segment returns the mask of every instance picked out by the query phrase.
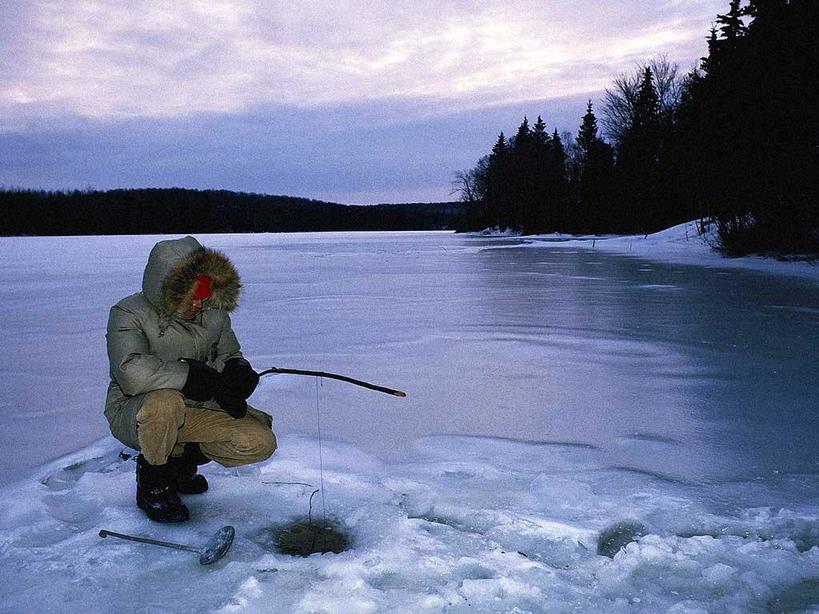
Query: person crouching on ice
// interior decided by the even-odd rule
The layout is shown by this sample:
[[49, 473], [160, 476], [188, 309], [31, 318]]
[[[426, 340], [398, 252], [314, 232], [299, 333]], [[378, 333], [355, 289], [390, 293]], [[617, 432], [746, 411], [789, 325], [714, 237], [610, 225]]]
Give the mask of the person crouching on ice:
[[106, 333], [111, 381], [108, 388], [105, 412], [112, 434], [125, 445], [141, 451], [136, 460], [137, 504], [152, 521], [177, 522], [188, 520], [190, 513], [177, 494], [199, 494], [209, 488], [205, 477], [197, 473], [197, 466], [213, 460], [228, 467], [259, 462], [271, 457], [277, 446], [270, 415], [248, 406], [246, 400], [258, 385], [259, 377], [242, 355], [228, 315], [237, 307], [241, 287], [238, 273], [228, 258], [220, 252], [203, 247], [195, 238], [188, 236], [180, 239], [159, 241], [152, 249], [143, 276], [142, 291], [124, 298], [111, 309]]

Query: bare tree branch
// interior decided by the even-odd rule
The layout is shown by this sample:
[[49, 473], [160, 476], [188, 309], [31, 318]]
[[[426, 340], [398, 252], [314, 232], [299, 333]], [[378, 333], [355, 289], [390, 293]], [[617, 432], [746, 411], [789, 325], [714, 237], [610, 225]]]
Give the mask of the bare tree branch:
[[619, 76], [611, 89], [606, 89], [604, 96], [601, 121], [604, 134], [618, 146], [626, 133], [633, 124], [637, 94], [645, 69], [649, 67], [654, 77], [654, 83], [659, 101], [659, 112], [661, 117], [669, 118], [679, 104], [684, 80], [680, 77], [678, 64], [669, 61], [664, 54], [637, 65], [633, 73]]
[[449, 194], [459, 194], [461, 201], [469, 203], [478, 201], [477, 180], [474, 169], [467, 171], [456, 171], [455, 178], [452, 183], [453, 187]]

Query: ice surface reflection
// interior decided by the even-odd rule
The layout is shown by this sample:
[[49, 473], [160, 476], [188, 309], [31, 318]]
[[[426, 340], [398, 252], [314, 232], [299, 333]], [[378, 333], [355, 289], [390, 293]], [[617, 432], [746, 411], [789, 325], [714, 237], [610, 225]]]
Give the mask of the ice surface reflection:
[[[325, 386], [321, 393], [333, 434], [386, 458], [407, 457], [410, 441], [422, 435], [442, 433], [505, 437], [514, 439], [587, 443], [603, 448], [611, 464], [694, 481], [765, 477], [779, 472], [816, 473], [817, 458], [815, 398], [819, 380], [816, 359], [819, 290], [813, 282], [747, 271], [664, 264], [591, 251], [548, 246], [526, 250], [521, 240], [454, 236], [450, 234], [380, 235], [272, 238], [278, 249], [241, 252], [250, 297], [240, 323], [258, 332], [258, 318], [270, 305], [270, 332], [253, 337], [251, 354], [273, 361], [317, 364], [328, 370], [349, 370], [389, 382], [411, 392], [405, 403], [362, 396], [359, 391]], [[285, 427], [309, 434], [314, 419], [304, 383], [278, 382], [262, 396], [279, 407]]]

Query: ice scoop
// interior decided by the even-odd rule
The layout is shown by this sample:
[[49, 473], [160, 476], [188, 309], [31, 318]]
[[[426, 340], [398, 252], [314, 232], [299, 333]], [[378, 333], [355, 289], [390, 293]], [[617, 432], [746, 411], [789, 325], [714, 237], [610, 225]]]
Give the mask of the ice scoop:
[[99, 530], [99, 536], [103, 538], [110, 536], [116, 537], [122, 539], [155, 545], [170, 548], [198, 553], [200, 555], [199, 562], [202, 565], [209, 565], [222, 558], [228, 551], [235, 537], [235, 531], [233, 527], [228, 525], [223, 527], [217, 531], [203, 547], [199, 548], [187, 545], [162, 541], [144, 537], [134, 536], [119, 533], [106, 530]]

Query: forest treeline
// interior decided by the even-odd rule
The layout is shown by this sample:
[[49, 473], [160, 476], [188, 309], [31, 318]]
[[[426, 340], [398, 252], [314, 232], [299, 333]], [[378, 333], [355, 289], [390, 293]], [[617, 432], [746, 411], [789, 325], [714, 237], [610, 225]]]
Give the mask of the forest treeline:
[[465, 205], [459, 202], [364, 205], [346, 205], [301, 198], [242, 193], [220, 190], [169, 189], [90, 190], [61, 192], [26, 190], [0, 190], [0, 235], [58, 235], [265, 232], [382, 230], [428, 230], [453, 229], [464, 213]]
[[576, 135], [551, 133], [540, 116], [532, 125], [526, 117], [511, 137], [501, 132], [490, 152], [473, 169], [456, 173], [456, 185], [469, 209], [461, 230], [476, 230], [488, 227], [510, 228], [527, 233], [549, 232], [596, 233], [652, 232], [696, 217], [716, 224], [721, 247], [730, 255], [766, 251], [819, 251], [819, 107], [819, 3], [815, 0], [731, 0], [726, 13], [717, 16], [708, 38], [708, 52], [697, 68], [684, 75], [661, 55], [642, 64], [632, 74], [619, 77], [601, 100], [600, 121], [590, 100]]

